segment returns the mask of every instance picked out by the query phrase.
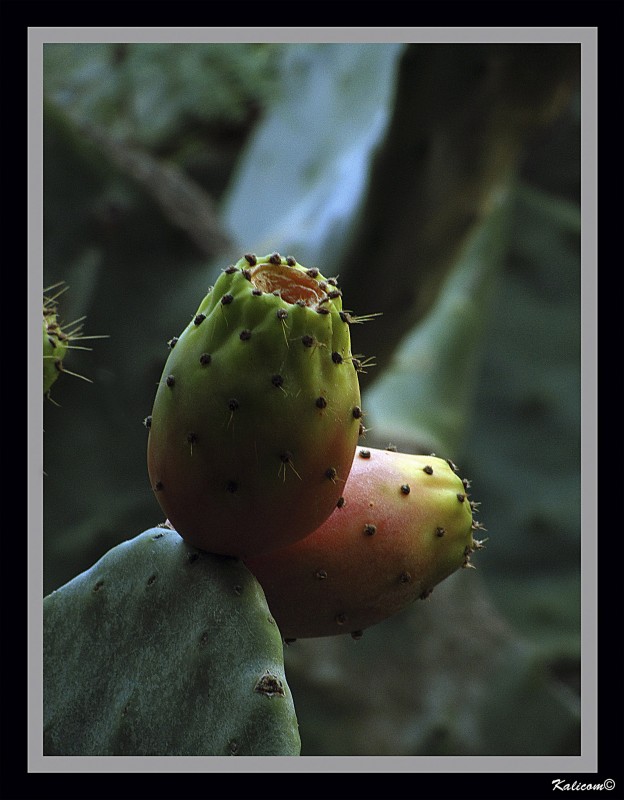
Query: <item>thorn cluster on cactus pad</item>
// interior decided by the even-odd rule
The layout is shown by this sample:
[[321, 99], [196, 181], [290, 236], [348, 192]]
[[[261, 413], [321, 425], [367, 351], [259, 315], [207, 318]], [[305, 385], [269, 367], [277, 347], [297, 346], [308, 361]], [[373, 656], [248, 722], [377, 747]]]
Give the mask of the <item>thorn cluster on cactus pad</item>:
[[348, 480], [342, 490], [342, 500], [331, 515], [314, 533], [288, 547], [244, 561], [262, 586], [272, 613], [283, 636], [289, 639], [326, 636], [349, 633], [356, 639], [360, 638], [363, 630], [396, 613], [415, 600], [427, 598], [437, 584], [462, 567], [472, 567], [471, 554], [484, 546], [484, 540], [473, 539], [473, 531], [484, 529], [474, 518], [477, 504], [470, 501], [465, 485], [448, 461], [434, 456], [404, 454], [396, 451], [358, 448]]
[[246, 557], [276, 549], [303, 538], [325, 521], [337, 504], [350, 471], [361, 427], [361, 404], [358, 378], [351, 349], [350, 324], [342, 313], [342, 297], [334, 279], [326, 279], [317, 268], [306, 269], [293, 258], [274, 253], [261, 257], [249, 253], [223, 271], [169, 351], [152, 409], [148, 443], [148, 473], [159, 504], [180, 535], [193, 545], [211, 552]]

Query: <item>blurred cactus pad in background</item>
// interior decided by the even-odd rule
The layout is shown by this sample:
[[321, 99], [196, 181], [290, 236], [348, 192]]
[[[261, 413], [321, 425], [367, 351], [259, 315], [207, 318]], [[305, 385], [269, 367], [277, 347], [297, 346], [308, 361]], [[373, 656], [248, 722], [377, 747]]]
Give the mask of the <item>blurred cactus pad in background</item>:
[[[68, 286], [54, 305], [60, 321], [87, 319], [86, 332], [109, 337], [66, 354], [67, 368], [91, 380], [58, 379], [44, 405], [43, 533], [47, 699], [46, 744], [49, 753], [378, 756], [431, 755], [580, 755], [581, 316], [580, 209], [580, 46], [572, 44], [167, 44], [73, 44], [44, 45], [44, 287]], [[435, 587], [434, 593], [365, 630], [362, 638], [341, 635], [283, 641], [260, 585], [242, 562], [205, 554], [197, 565], [188, 560], [196, 551], [168, 528], [148, 477], [146, 426], [173, 337], [185, 330], [210, 286], [244, 254], [277, 252], [337, 279], [345, 310], [371, 319], [350, 326], [352, 355], [361, 361], [362, 446], [450, 459], [469, 481], [488, 540], [469, 570], [459, 569]], [[80, 725], [91, 701], [100, 723], [87, 731]], [[104, 683], [99, 656], [115, 662]], [[128, 625], [112, 624], [117, 613], [124, 613]], [[90, 701], [89, 681], [99, 685]], [[181, 728], [176, 712], [191, 721]]]

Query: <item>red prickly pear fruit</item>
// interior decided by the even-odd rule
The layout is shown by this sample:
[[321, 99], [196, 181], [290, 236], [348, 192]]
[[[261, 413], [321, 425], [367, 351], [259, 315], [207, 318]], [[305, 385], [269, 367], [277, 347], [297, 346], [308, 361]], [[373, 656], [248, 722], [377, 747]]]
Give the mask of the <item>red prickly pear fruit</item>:
[[483, 545], [471, 535], [480, 525], [473, 522], [473, 505], [467, 494], [468, 482], [460, 479], [453, 464], [441, 458], [359, 447], [341, 499], [331, 516], [313, 533], [295, 544], [245, 562], [263, 588], [271, 611], [284, 638], [294, 639], [350, 633], [357, 639], [361, 631], [400, 611], [418, 598], [425, 599], [435, 586], [462, 566], [471, 566], [470, 555]]
[[148, 470], [156, 498], [175, 529], [190, 544], [213, 553], [247, 558], [290, 544], [314, 531], [332, 512], [348, 478], [360, 432], [360, 394], [357, 366], [351, 352], [350, 322], [359, 320], [342, 310], [342, 297], [334, 279], [325, 279], [318, 269], [306, 269], [293, 258], [274, 253], [261, 257], [249, 254], [223, 271], [181, 335], [173, 339], [149, 419]]

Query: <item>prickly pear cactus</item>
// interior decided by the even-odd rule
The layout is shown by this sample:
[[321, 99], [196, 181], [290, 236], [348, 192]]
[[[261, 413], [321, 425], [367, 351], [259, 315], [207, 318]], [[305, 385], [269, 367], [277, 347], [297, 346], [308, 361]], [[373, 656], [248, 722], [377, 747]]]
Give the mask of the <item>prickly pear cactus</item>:
[[359, 447], [339, 506], [321, 527], [303, 540], [283, 549], [245, 561], [262, 586], [270, 608], [284, 637], [290, 639], [327, 636], [348, 633], [357, 639], [364, 629], [396, 613], [418, 598], [426, 600], [435, 586], [459, 568], [471, 566], [471, 553], [483, 546], [483, 541], [473, 539], [473, 532], [483, 527], [472, 518], [476, 505], [468, 496], [469, 481], [458, 478], [455, 465], [441, 458]]
[[92, 567], [44, 599], [44, 755], [300, 755], [300, 741], [292, 697], [284, 675], [282, 641], [258, 583], [239, 560], [207, 554], [189, 546], [172, 530], [156, 527], [112, 549]]
[[317, 269], [306, 269], [293, 259], [274, 253], [261, 258], [248, 254], [222, 273], [181, 335], [170, 342], [171, 350], [158, 387], [151, 415], [144, 420], [149, 428], [148, 469], [155, 496], [176, 530], [191, 544], [211, 552], [247, 557], [288, 544], [312, 532], [329, 516], [342, 493], [362, 427], [358, 373], [362, 363], [351, 352], [350, 323], [363, 320], [343, 310], [341, 294], [334, 279], [325, 279]]
[[62, 329], [57, 317], [58, 308], [55, 298], [47, 297], [44, 293], [43, 304], [43, 393], [45, 397], [63, 369], [63, 361], [69, 345], [69, 337]]
[[[82, 333], [83, 327], [82, 322], [84, 317], [66, 325], [61, 324], [58, 314], [58, 298], [68, 287], [61, 282], [44, 290], [43, 301], [43, 395], [50, 400], [50, 389], [61, 373], [68, 374], [90, 383], [92, 382], [89, 378], [67, 369], [64, 360], [68, 350], [88, 350], [91, 349], [75, 342], [88, 339], [105, 338], [108, 336], [86, 336]], [[51, 289], [59, 289], [54, 295], [46, 295]]]

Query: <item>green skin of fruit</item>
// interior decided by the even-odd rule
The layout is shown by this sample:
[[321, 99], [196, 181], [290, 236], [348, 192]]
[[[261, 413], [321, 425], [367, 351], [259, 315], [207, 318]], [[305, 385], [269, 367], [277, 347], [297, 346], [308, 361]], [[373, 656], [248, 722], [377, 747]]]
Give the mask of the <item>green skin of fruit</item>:
[[43, 325], [43, 391], [44, 397], [48, 393], [51, 387], [57, 379], [62, 369], [62, 362], [68, 348], [68, 339], [62, 332], [57, 322], [56, 314], [52, 313], [44, 308]]
[[360, 431], [360, 395], [357, 371], [352, 358], [349, 325], [342, 312], [341, 294], [319, 274], [275, 254], [252, 260], [245, 258], [222, 273], [173, 347], [164, 368], [151, 415], [147, 457], [150, 480], [159, 504], [179, 534], [192, 545], [213, 553], [249, 557], [287, 545], [311, 533], [331, 514], [347, 480]]
[[412, 455], [371, 448], [358, 448], [343, 495], [344, 501], [320, 528], [301, 541], [275, 552], [247, 560], [246, 565], [262, 585], [270, 608], [285, 639], [292, 639], [357, 633], [400, 611], [415, 600], [427, 597], [435, 586], [459, 568], [469, 565], [469, 555], [481, 544], [473, 539], [472, 507], [462, 481], [445, 460], [431, 456]]

